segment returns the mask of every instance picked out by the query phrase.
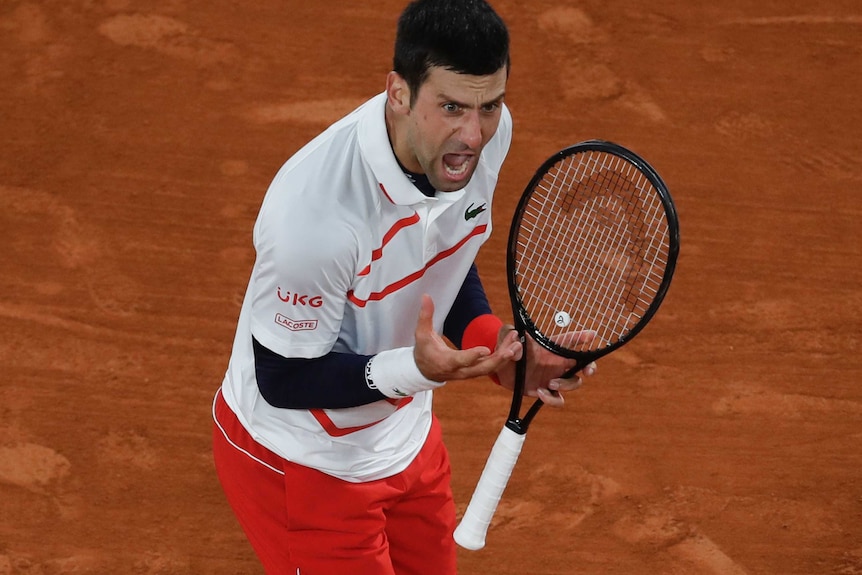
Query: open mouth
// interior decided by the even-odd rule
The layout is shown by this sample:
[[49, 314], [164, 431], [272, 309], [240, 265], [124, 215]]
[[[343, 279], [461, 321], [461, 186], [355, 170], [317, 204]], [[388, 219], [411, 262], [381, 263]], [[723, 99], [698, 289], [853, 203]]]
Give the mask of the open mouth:
[[464, 154], [445, 154], [443, 157], [443, 166], [446, 173], [450, 178], [459, 179], [466, 175], [469, 169], [473, 155]]

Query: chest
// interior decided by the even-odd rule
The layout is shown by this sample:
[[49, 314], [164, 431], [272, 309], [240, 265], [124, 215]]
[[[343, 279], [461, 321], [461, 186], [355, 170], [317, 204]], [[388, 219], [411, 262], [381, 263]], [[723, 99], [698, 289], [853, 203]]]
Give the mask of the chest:
[[468, 202], [438, 202], [432, 201], [409, 207], [399, 207], [379, 213], [362, 254], [362, 265], [354, 283], [354, 294], [391, 293], [421, 279], [437, 268], [452, 270], [463, 268], [465, 262], [468, 267], [475, 257], [479, 246], [490, 231], [490, 217], [487, 200]]

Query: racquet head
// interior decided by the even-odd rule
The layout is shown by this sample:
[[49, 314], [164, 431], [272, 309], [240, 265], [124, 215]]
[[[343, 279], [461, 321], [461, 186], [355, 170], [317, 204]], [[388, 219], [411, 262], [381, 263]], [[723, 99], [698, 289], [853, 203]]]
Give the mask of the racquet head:
[[[632, 152], [613, 143], [593, 139], [558, 152], [539, 168], [520, 200], [510, 230], [507, 263], [508, 282], [516, 327], [523, 337], [528, 335], [555, 354], [576, 360], [576, 366], [564, 377], [631, 340], [655, 314], [668, 288], [679, 251], [679, 227], [675, 207], [664, 183], [648, 163]], [[516, 365], [515, 388], [507, 422], [495, 443], [470, 502], [453, 536], [460, 546], [473, 550], [484, 546], [486, 532], [521, 451], [527, 429], [543, 402], [538, 398], [522, 418], [519, 413], [525, 384], [527, 356], [526, 350]]]
[[[679, 224], [674, 204], [665, 184], [648, 162], [626, 148], [607, 141], [592, 140], [566, 148], [548, 159], [536, 172], [519, 202], [510, 230], [507, 261], [508, 282], [516, 326], [553, 353], [577, 360], [576, 370], [630, 341], [655, 314], [670, 284], [679, 250]], [[575, 332], [592, 331], [592, 337], [574, 337]]]

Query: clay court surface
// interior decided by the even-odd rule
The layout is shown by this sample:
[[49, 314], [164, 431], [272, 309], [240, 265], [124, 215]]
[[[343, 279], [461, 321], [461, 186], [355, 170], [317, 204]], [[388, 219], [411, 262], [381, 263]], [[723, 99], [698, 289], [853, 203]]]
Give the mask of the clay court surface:
[[[862, 190], [862, 5], [851, 0], [688, 1], [495, 1], [513, 35], [513, 69], [507, 98], [515, 119], [515, 138], [494, 206], [495, 235], [478, 262], [495, 309], [509, 316], [504, 277], [504, 238], [516, 199], [539, 162], [559, 148], [591, 137], [613, 140], [638, 151], [661, 172], [676, 200], [683, 228], [678, 273], [659, 315], [630, 345], [602, 361], [599, 373], [560, 410], [544, 410], [533, 426], [483, 551], [460, 554], [462, 574], [856, 575], [862, 573], [862, 271]], [[251, 230], [263, 193], [282, 161], [331, 122], [383, 88], [400, 2], [239, 2], [91, 0], [0, 2], [0, 367], [0, 575], [262, 573], [216, 482], [210, 451], [210, 402], [226, 367], [239, 305], [253, 258]], [[452, 457], [456, 500], [463, 510], [508, 409], [507, 393], [482, 380], [450, 383], [435, 399]]]

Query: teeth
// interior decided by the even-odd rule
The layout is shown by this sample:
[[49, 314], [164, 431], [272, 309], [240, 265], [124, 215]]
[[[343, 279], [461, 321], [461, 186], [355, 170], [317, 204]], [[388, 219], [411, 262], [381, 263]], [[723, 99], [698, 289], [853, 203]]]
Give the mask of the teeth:
[[444, 167], [447, 173], [453, 176], [458, 176], [463, 175], [468, 169], [470, 162], [465, 160], [460, 166], [454, 167], [444, 162]]

